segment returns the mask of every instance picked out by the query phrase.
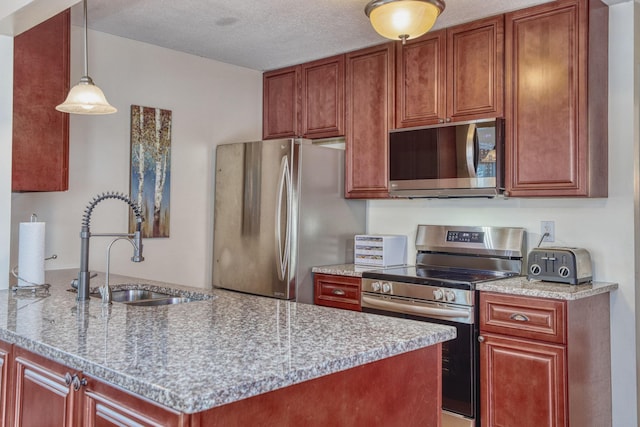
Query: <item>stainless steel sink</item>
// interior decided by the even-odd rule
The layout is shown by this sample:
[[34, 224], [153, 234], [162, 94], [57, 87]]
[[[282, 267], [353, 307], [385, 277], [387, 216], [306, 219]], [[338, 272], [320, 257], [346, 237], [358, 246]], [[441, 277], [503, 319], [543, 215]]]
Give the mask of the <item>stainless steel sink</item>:
[[112, 290], [112, 301], [117, 302], [133, 302], [143, 300], [151, 300], [161, 298], [167, 298], [173, 296], [165, 293], [155, 292], [147, 290], [139, 289], [124, 289], [120, 290]]
[[156, 306], [169, 305], [189, 302], [194, 300], [190, 298], [180, 297], [166, 297], [162, 298], [133, 301], [131, 302], [126, 302], [127, 305], [138, 306]]

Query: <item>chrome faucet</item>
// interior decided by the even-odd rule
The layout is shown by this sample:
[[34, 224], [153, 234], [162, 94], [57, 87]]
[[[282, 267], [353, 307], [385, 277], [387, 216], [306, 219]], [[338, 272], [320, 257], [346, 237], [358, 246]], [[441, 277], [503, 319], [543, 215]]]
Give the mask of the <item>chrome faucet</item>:
[[[133, 203], [125, 194], [114, 192], [108, 192], [94, 197], [87, 206], [84, 212], [80, 236], [81, 240], [80, 270], [78, 275], [77, 284], [78, 292], [77, 301], [84, 301], [89, 299], [90, 287], [90, 275], [88, 267], [89, 259], [89, 244], [91, 236], [127, 238], [134, 247], [134, 254], [130, 261], [137, 262], [141, 262], [145, 260], [142, 254], [143, 247], [141, 229], [144, 219], [140, 211], [140, 207]], [[90, 233], [90, 221], [93, 210], [98, 203], [107, 199], [116, 199], [127, 203], [135, 215], [136, 219], [136, 229], [134, 233]], [[109, 296], [103, 296], [103, 302], [106, 298], [110, 301]], [[108, 281], [105, 285], [108, 291]]]

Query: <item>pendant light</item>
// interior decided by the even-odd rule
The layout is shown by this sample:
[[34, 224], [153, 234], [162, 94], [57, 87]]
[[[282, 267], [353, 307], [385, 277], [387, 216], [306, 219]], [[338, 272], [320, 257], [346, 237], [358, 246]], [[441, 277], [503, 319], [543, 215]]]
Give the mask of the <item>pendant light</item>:
[[88, 52], [87, 19], [87, 0], [83, 0], [84, 14], [84, 74], [77, 85], [72, 87], [63, 103], [55, 107], [58, 111], [67, 113], [95, 115], [104, 114], [111, 114], [117, 112], [117, 109], [109, 104], [100, 88], [94, 84], [92, 79], [88, 74]]
[[394, 40], [402, 39], [403, 45], [408, 39], [412, 39], [422, 35], [429, 31], [433, 26], [437, 18], [445, 8], [445, 3], [441, 0], [372, 0], [365, 6], [365, 13], [370, 19], [372, 25], [379, 34], [387, 38]]

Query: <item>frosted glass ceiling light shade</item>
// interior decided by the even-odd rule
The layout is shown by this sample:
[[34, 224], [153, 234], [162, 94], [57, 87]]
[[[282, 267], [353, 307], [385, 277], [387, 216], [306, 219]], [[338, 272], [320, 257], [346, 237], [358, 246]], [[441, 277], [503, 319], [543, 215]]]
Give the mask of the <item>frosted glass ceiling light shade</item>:
[[58, 111], [75, 114], [111, 114], [117, 112], [116, 108], [110, 105], [101, 89], [94, 84], [91, 78], [88, 74], [88, 54], [87, 31], [87, 0], [83, 0], [84, 12], [84, 75], [78, 84], [72, 87], [63, 103], [55, 107]]
[[365, 13], [370, 19], [372, 25], [377, 32], [384, 37], [394, 40], [402, 40], [404, 45], [406, 40], [418, 37], [429, 31], [433, 26], [437, 18], [445, 8], [445, 1], [437, 0], [373, 0], [366, 5], [365, 9]]

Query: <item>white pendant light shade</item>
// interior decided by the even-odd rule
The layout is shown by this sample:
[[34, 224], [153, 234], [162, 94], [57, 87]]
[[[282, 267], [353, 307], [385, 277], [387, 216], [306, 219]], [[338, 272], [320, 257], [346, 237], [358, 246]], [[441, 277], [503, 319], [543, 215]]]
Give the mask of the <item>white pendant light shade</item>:
[[87, 0], [83, 0], [84, 16], [84, 75], [78, 84], [72, 87], [63, 103], [55, 107], [56, 110], [66, 113], [96, 115], [117, 113], [117, 109], [109, 104], [102, 90], [94, 84], [91, 78], [88, 74], [88, 53], [87, 8]]
[[63, 103], [55, 107], [58, 111], [67, 113], [80, 114], [109, 114], [117, 112], [117, 109], [109, 104], [102, 90], [93, 83], [90, 77], [84, 76], [78, 84], [72, 87]]
[[365, 8], [365, 13], [370, 19], [372, 25], [377, 32], [384, 37], [394, 40], [401, 40], [404, 42], [409, 39], [413, 39], [422, 35], [429, 31], [433, 26], [437, 18], [445, 8], [445, 3], [440, 0], [373, 0]]

